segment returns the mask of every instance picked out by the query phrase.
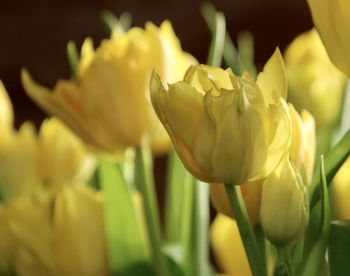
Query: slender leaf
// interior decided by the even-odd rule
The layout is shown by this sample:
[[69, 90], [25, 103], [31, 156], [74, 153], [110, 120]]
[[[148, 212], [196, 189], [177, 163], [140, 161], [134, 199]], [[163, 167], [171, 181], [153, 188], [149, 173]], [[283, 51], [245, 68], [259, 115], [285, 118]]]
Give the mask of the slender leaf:
[[223, 53], [224, 49], [225, 36], [226, 28], [225, 18], [223, 14], [221, 13], [215, 13], [214, 29], [212, 34], [212, 38], [209, 50], [209, 53], [207, 63], [213, 66], [221, 66]]
[[[328, 185], [330, 184], [337, 171], [340, 169], [341, 165], [345, 162], [348, 157], [350, 153], [350, 129], [343, 137], [329, 152], [325, 157], [325, 175]], [[320, 180], [318, 176], [321, 170], [319, 165], [316, 171], [310, 188], [311, 202], [310, 206], [311, 210], [315, 207], [320, 198], [322, 185], [320, 185]]]
[[337, 276], [350, 275], [350, 221], [334, 221], [331, 223], [330, 230], [329, 257], [331, 276]]
[[183, 202], [184, 194], [186, 189], [194, 177], [186, 170], [177, 154], [174, 149], [170, 154], [168, 162], [168, 170], [166, 191], [165, 210], [165, 219], [166, 241], [169, 243], [175, 243], [181, 241], [181, 227], [179, 227], [182, 223], [184, 209]]
[[257, 75], [257, 71], [255, 66], [254, 57], [254, 39], [251, 33], [246, 31], [242, 32], [238, 35], [238, 50], [239, 56], [243, 65], [243, 68], [255, 79]]
[[305, 243], [304, 254], [303, 260], [299, 268], [297, 275], [308, 276], [318, 276], [324, 264], [326, 251], [328, 243], [329, 234], [330, 216], [330, 211], [329, 200], [326, 176], [326, 172], [324, 166], [324, 162], [322, 155], [320, 165], [321, 169], [320, 173], [321, 183], [321, 200], [318, 207], [312, 210], [309, 225], [307, 232], [305, 236]]
[[123, 177], [120, 166], [115, 164], [108, 160], [102, 158], [99, 160], [98, 175], [99, 180], [104, 196], [104, 213], [106, 229], [108, 256], [111, 273], [113, 275], [126, 275], [144, 273], [142, 274], [150, 274], [148, 249], [145, 240], [145, 229], [143, 229], [135, 205], [133, 198], [134, 194], [129, 188]]
[[159, 215], [159, 210], [156, 196], [153, 172], [153, 162], [151, 153], [149, 148], [146, 145], [136, 148], [135, 157], [135, 184], [142, 196], [143, 204], [150, 244], [152, 262], [155, 273], [159, 276], [167, 275], [165, 260], [162, 251], [162, 242]]
[[67, 56], [69, 64], [71, 71], [72, 77], [75, 78], [77, 77], [77, 72], [79, 64], [79, 54], [76, 45], [74, 41], [69, 41], [67, 44]]
[[[243, 68], [239, 57], [238, 52], [228, 32], [226, 32], [225, 36], [223, 56], [225, 61], [230, 68], [232, 69], [235, 74], [240, 75], [241, 75], [243, 70], [241, 69]], [[202, 15], [208, 26], [210, 31], [214, 34], [215, 28], [215, 21], [217, 12], [214, 6], [206, 1], [201, 7], [201, 11]]]

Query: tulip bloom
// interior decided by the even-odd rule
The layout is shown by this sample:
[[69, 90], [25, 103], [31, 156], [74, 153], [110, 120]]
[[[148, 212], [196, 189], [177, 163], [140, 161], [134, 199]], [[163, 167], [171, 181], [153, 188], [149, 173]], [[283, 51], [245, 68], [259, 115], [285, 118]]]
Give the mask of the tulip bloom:
[[290, 119], [285, 99], [287, 92], [287, 82], [282, 58], [278, 48], [265, 66], [264, 71], [260, 73], [256, 82], [247, 73], [241, 77], [235, 76], [232, 71], [203, 65], [193, 66], [188, 69], [183, 81], [169, 85], [169, 91], [165, 90], [158, 75], [153, 74], [151, 82], [151, 99], [158, 116], [167, 130], [180, 157], [187, 168], [191, 173], [202, 181], [228, 183], [239, 185], [247, 181], [257, 180], [265, 177], [273, 171], [289, 150], [291, 137], [291, 130]]
[[56, 118], [46, 119], [42, 124], [38, 133], [31, 122], [25, 122], [18, 131], [14, 129], [13, 122], [13, 113], [12, 106], [6, 91], [0, 84], [0, 104], [4, 109], [0, 111], [0, 124], [3, 123], [3, 128], [0, 139], [0, 198], [6, 202], [13, 197], [37, 193], [42, 189], [46, 189], [58, 191], [64, 185], [75, 182], [87, 182], [91, 177], [96, 165], [96, 160], [93, 154], [88, 151], [80, 139], [76, 136]]
[[344, 74], [333, 65], [329, 58], [322, 42], [316, 30], [313, 29], [298, 36], [288, 47], [285, 53], [285, 57], [289, 88], [289, 96], [288, 100], [292, 102], [298, 110], [306, 109], [313, 115], [319, 128], [326, 128], [333, 125], [338, 119], [346, 77]]
[[[304, 181], [306, 185], [311, 184], [313, 173], [316, 149], [315, 122], [311, 114], [304, 110], [299, 114], [295, 109], [292, 104], [288, 104], [289, 112], [291, 118], [292, 128], [292, 140], [289, 154], [295, 168], [300, 171], [305, 178]], [[259, 181], [248, 182], [241, 185], [241, 189], [242, 195], [251, 223], [255, 225], [260, 223], [260, 216], [261, 198], [264, 180], [257, 180]], [[232, 209], [223, 184], [214, 184], [210, 186], [210, 198], [213, 205], [216, 210], [221, 213], [234, 218], [234, 214], [232, 214]]]
[[349, 31], [350, 25], [350, 2], [345, 0], [308, 0], [314, 22], [330, 57], [334, 64], [348, 76], [350, 76], [350, 53], [349, 49], [350, 41], [350, 35]]
[[141, 140], [146, 136], [155, 151], [163, 151], [169, 147], [169, 139], [165, 131], [156, 117], [149, 100], [149, 82], [152, 71], [154, 67], [166, 82], [173, 82], [181, 79], [188, 66], [196, 62], [193, 57], [182, 51], [180, 44], [173, 31], [170, 22], [166, 21], [158, 28], [151, 23], [146, 24], [145, 30], [138, 28], [133, 28], [125, 33], [117, 28], [111, 38], [103, 41], [98, 49], [94, 52], [91, 40], [87, 39], [82, 48], [82, 55], [77, 74], [77, 80], [59, 80], [52, 92], [48, 89], [35, 83], [25, 69], [22, 73], [22, 82], [27, 93], [38, 105], [48, 112], [58, 117], [63, 121], [90, 146], [105, 151], [113, 153], [122, 151], [131, 146], [137, 146], [141, 144]]

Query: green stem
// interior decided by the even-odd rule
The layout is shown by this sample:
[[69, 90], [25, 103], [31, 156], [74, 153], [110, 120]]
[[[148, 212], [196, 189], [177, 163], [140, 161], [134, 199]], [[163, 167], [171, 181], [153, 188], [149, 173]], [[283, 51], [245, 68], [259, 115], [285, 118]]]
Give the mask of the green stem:
[[259, 247], [252, 227], [250, 223], [243, 199], [241, 193], [240, 186], [236, 185], [229, 184], [225, 184], [226, 191], [238, 226], [240, 235], [245, 249], [251, 270], [252, 274], [255, 276], [263, 276], [267, 275], [266, 269], [266, 265], [262, 254], [260, 254]]
[[226, 29], [225, 16], [221, 13], [216, 13], [215, 16], [215, 28], [213, 34], [213, 35], [210, 46], [208, 58], [207, 63], [212, 66], [221, 66], [222, 59], [224, 48], [225, 37]]
[[150, 245], [152, 256], [153, 267], [155, 271], [156, 275], [160, 276], [167, 275], [164, 257], [162, 253], [161, 233], [157, 202], [154, 182], [153, 171], [152, 157], [150, 152], [148, 148], [144, 147], [136, 147], [135, 166], [135, 183], [142, 196], [143, 201], [144, 213], [146, 220], [146, 224], [150, 241]]
[[288, 247], [280, 246], [282, 247], [276, 247], [277, 250], [278, 260], [274, 273], [274, 276], [292, 276], [293, 274], [292, 263], [290, 253]]

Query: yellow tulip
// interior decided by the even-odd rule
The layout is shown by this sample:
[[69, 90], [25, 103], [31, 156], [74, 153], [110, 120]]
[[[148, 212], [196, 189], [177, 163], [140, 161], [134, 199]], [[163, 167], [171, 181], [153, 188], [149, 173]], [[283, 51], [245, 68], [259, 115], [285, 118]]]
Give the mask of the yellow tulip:
[[59, 120], [53, 117], [44, 121], [41, 126], [38, 135], [38, 148], [40, 163], [40, 171], [42, 180], [47, 187], [60, 186], [66, 183], [82, 182], [85, 183], [90, 179], [96, 166], [96, 159], [94, 155], [88, 151], [80, 139], [76, 136]]
[[252, 275], [239, 232], [236, 222], [228, 217], [218, 214], [211, 226], [210, 232], [211, 242], [212, 247], [214, 256], [217, 262], [219, 267], [222, 272], [231, 276], [248, 276]]
[[171, 26], [170, 22], [166, 21], [158, 28], [151, 23], [146, 24], [145, 30], [138, 28], [132, 28], [126, 33], [119, 30], [115, 31], [110, 39], [103, 40], [99, 48], [94, 52], [91, 40], [86, 40], [82, 48], [82, 55], [77, 74], [77, 80], [59, 80], [52, 92], [48, 89], [35, 83], [26, 70], [22, 70], [22, 82], [27, 93], [38, 105], [50, 113], [58, 117], [86, 142], [96, 148], [112, 153], [123, 151], [128, 147], [140, 145], [142, 138], [146, 137], [155, 151], [163, 151], [169, 147], [169, 139], [165, 131], [156, 117], [149, 100], [149, 81], [153, 67], [158, 71], [166, 82], [173, 82], [181, 79], [187, 67], [195, 62], [194, 58], [183, 52]]
[[314, 117], [319, 128], [331, 126], [335, 123], [338, 117], [342, 101], [342, 96], [346, 80], [346, 76], [333, 65], [330, 60], [319, 36], [315, 29], [313, 29], [300, 35], [290, 44], [285, 53], [285, 57], [289, 86], [289, 100], [295, 105], [298, 110], [307, 109]]
[[331, 187], [331, 200], [335, 219], [342, 220], [350, 220], [350, 205], [349, 201], [350, 189], [350, 158], [348, 158], [341, 168], [337, 173], [334, 178]]
[[288, 110], [285, 100], [287, 89], [286, 77], [282, 58], [278, 48], [265, 66], [264, 71], [260, 73], [256, 82], [247, 73], [241, 77], [235, 76], [232, 71], [203, 65], [193, 66], [188, 69], [183, 81], [169, 85], [169, 91], [165, 90], [158, 75], [153, 74], [151, 81], [151, 99], [158, 116], [166, 128], [181, 159], [189, 171], [198, 178], [206, 182], [230, 183], [238, 185], [248, 181], [258, 180], [265, 177], [275, 169], [281, 160], [288, 152], [290, 145], [291, 128]]
[[108, 275], [107, 253], [105, 235], [101, 194], [89, 188], [76, 186], [63, 189], [58, 195], [54, 202], [48, 197], [41, 198], [29, 197], [18, 198], [5, 205], [1, 206], [0, 213], [0, 221], [2, 226], [0, 230], [0, 274], [9, 271], [14, 271], [17, 276], [52, 275], [85, 275]]
[[[288, 104], [289, 111], [291, 119], [292, 131], [292, 140], [290, 150], [290, 157], [294, 165], [305, 178], [304, 180], [307, 185], [311, 184], [313, 173], [316, 147], [315, 126], [315, 122], [311, 114], [304, 110], [299, 114], [295, 109], [292, 104]], [[259, 181], [248, 182], [241, 185], [241, 191], [250, 220], [253, 225], [260, 224], [260, 213], [261, 197], [263, 186], [263, 180], [257, 180]], [[230, 217], [234, 218], [230, 204], [223, 184], [210, 185], [210, 196], [211, 202], [217, 211]]]
[[279, 245], [287, 245], [298, 239], [303, 233], [307, 225], [309, 216], [307, 188], [297, 170], [291, 164], [288, 157], [286, 157], [272, 174], [267, 177], [263, 185], [261, 200], [261, 205], [260, 216], [262, 228], [267, 239], [274, 244]]
[[349, 49], [350, 41], [350, 35], [349, 31], [350, 25], [350, 2], [346, 0], [308, 0], [309, 5], [315, 25], [320, 35], [330, 57], [334, 64], [348, 76], [350, 76], [350, 53]]

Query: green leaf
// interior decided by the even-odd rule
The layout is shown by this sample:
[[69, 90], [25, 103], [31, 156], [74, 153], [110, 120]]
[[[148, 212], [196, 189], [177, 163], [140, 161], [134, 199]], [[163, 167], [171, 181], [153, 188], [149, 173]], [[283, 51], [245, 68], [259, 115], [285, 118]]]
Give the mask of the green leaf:
[[328, 190], [323, 156], [321, 156], [320, 169], [320, 177], [321, 181], [320, 185], [321, 195], [321, 200], [316, 208], [312, 210], [310, 215], [309, 226], [305, 235], [304, 246], [304, 250], [303, 259], [298, 271], [297, 275], [308, 276], [318, 276], [322, 267], [323, 267], [325, 260], [325, 256], [328, 243], [329, 234], [330, 216], [330, 210]]
[[238, 35], [238, 50], [239, 56], [243, 65], [243, 68], [255, 79], [257, 75], [257, 72], [254, 61], [254, 39], [251, 33], [246, 31], [242, 32]]
[[335, 221], [331, 222], [330, 231], [329, 256], [330, 270], [332, 276], [337, 276], [350, 275], [350, 221]]
[[[337, 144], [329, 151], [325, 157], [325, 174], [326, 180], [329, 185], [336, 173], [349, 156], [350, 152], [350, 129]], [[318, 202], [320, 198], [322, 185], [320, 185], [320, 180], [318, 176], [321, 170], [320, 165], [316, 171], [314, 176], [312, 182], [310, 189], [311, 200], [310, 209], [312, 210]]]
[[72, 77], [75, 78], [77, 77], [77, 72], [79, 64], [79, 54], [76, 45], [74, 41], [69, 41], [67, 44], [67, 56], [69, 64], [71, 71]]
[[219, 67], [221, 66], [224, 48], [225, 37], [226, 29], [225, 16], [221, 13], [216, 13], [214, 17], [215, 18], [214, 23], [214, 28], [212, 34], [212, 38], [209, 50], [208, 58], [207, 63], [210, 65]]
[[193, 178], [191, 174], [186, 170], [177, 154], [174, 149], [170, 154], [168, 161], [167, 180], [166, 190], [165, 211], [165, 219], [166, 241], [169, 243], [179, 242], [181, 239], [181, 227], [179, 227], [182, 223], [184, 209], [183, 203], [184, 193], [187, 187], [190, 185]]
[[[225, 61], [228, 66], [232, 69], [235, 74], [240, 75], [241, 75], [243, 71], [238, 52], [228, 32], [226, 32], [225, 37], [223, 55]], [[215, 24], [216, 16], [217, 12], [214, 6], [208, 2], [205, 2], [201, 7], [201, 11], [202, 15], [208, 26], [210, 31], [214, 34], [215, 28]]]
[[163, 252], [166, 259], [166, 261], [169, 273], [170, 276], [183, 276], [185, 275], [183, 269], [182, 263], [183, 257], [183, 248], [181, 243], [174, 243], [172, 244], [168, 244], [163, 247]]
[[104, 214], [106, 230], [108, 257], [111, 274], [114, 275], [147, 274], [151, 273], [149, 262], [149, 254], [147, 245], [145, 239], [146, 230], [142, 228], [141, 219], [137, 212], [134, 199], [134, 194], [125, 181], [120, 166], [104, 158], [99, 158], [98, 175], [99, 183], [102, 189], [104, 198]]
[[151, 151], [145, 144], [141, 147], [137, 147], [135, 154], [135, 178], [134, 176], [135, 185], [142, 195], [144, 211], [146, 222], [148, 235], [150, 243], [151, 254], [153, 269], [158, 276], [162, 276], [167, 275], [167, 269], [162, 251], [162, 241], [159, 214], [159, 210], [156, 195], [153, 172], [153, 163]]

